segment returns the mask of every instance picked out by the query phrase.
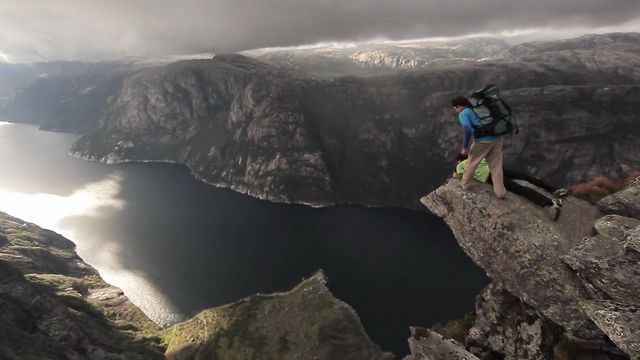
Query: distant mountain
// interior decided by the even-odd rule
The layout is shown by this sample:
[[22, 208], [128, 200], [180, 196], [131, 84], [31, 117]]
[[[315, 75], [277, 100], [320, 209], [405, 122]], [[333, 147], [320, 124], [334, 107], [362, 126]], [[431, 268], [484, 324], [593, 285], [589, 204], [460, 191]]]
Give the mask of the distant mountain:
[[[17, 91], [1, 91], [0, 117], [85, 133], [71, 151], [78, 157], [112, 163], [153, 159], [187, 164], [195, 175], [206, 182], [275, 201], [323, 205], [341, 203], [419, 207], [415, 199], [441, 182], [451, 172], [452, 158], [460, 145], [461, 130], [449, 103], [452, 96], [467, 93], [488, 83], [497, 83], [518, 117], [521, 131], [509, 141], [505, 156], [506, 164], [561, 185], [582, 182], [601, 175], [620, 178], [637, 169], [640, 159], [640, 126], [637, 120], [637, 100], [640, 96], [640, 58], [639, 33], [595, 35], [557, 42], [521, 44], [503, 51], [501, 43], [489, 41], [486, 54], [468, 44], [463, 47], [478, 57], [499, 53], [489, 59], [440, 58], [412, 69], [388, 71], [387, 75], [362, 77], [348, 76], [325, 78], [273, 60], [269, 62], [241, 55], [220, 55], [212, 59], [184, 61], [161, 65], [125, 65], [87, 64], [55, 74], [31, 72], [27, 77], [16, 76], [21, 67], [2, 71], [4, 89], [14, 87]], [[384, 54], [398, 50], [391, 46]]]
[[353, 203], [376, 205], [414, 206], [417, 198], [449, 174], [451, 159], [460, 145], [460, 128], [449, 102], [452, 96], [469, 91], [486, 83], [497, 83], [520, 119], [521, 133], [513, 138], [506, 154], [507, 164], [559, 184], [578, 182], [601, 175], [622, 176], [640, 163], [640, 127], [637, 122], [636, 104], [640, 91], [640, 57], [634, 43], [600, 47], [599, 42], [588, 42], [575, 58], [558, 51], [541, 53], [539, 59], [443, 62], [393, 75], [363, 78], [351, 77], [320, 79], [239, 55], [219, 56], [211, 60], [185, 61], [142, 71], [128, 78], [110, 106], [97, 131], [80, 139], [73, 151], [77, 156], [107, 162], [154, 159], [180, 162], [188, 165], [196, 176], [208, 182], [270, 200], [316, 204]]
[[640, 33], [611, 33], [602, 35], [588, 34], [575, 38], [553, 41], [546, 41], [530, 42], [517, 45], [511, 47], [503, 54], [505, 58], [514, 59], [519, 59], [525, 56], [533, 56], [541, 54], [558, 52], [565, 53], [580, 51], [599, 49], [606, 49], [619, 47], [626, 48], [636, 48], [640, 47]]
[[509, 49], [509, 45], [503, 40], [487, 38], [477, 38], [450, 42], [436, 41], [422, 41], [356, 45], [349, 47], [328, 46], [304, 49], [249, 51], [244, 54], [277, 66], [297, 70], [319, 76], [327, 76], [331, 77], [351, 75], [364, 76], [370, 76], [394, 73], [403, 70], [419, 68], [442, 60], [480, 60], [501, 54]]
[[22, 64], [0, 64], [0, 117], [4, 120], [37, 124], [46, 129], [51, 129], [84, 132], [94, 128], [107, 106], [108, 98], [117, 92], [125, 78], [141, 68], [150, 66], [155, 63], [143, 62], [133, 59], [125, 61], [90, 63], [74, 61]]

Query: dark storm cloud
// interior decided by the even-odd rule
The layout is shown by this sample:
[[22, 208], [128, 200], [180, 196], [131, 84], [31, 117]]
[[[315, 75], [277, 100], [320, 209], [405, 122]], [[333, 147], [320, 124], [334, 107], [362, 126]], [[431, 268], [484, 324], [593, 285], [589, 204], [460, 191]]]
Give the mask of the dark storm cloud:
[[116, 57], [124, 55], [146, 55], [151, 56], [208, 52], [230, 52], [262, 47], [299, 45], [323, 41], [355, 41], [376, 38], [402, 39], [407, 38], [440, 37], [540, 28], [561, 32], [576, 29], [596, 31], [601, 28], [616, 29], [618, 25], [628, 24], [623, 29], [636, 31], [640, 17], [640, 0], [540, 0], [536, 1], [492, 0], [449, 0], [445, 1], [407, 0], [192, 0], [175, 1], [155, 0], [120, 0], [102, 1], [80, 0], [3, 0], [0, 4], [0, 54], [7, 54], [11, 60], [77, 58], [90, 59]]

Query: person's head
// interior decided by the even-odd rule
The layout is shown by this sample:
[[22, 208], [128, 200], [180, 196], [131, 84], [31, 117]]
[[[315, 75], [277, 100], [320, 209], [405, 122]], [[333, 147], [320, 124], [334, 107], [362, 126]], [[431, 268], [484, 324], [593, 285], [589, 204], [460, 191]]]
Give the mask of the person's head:
[[461, 112], [465, 107], [471, 107], [471, 104], [467, 98], [463, 96], [458, 96], [452, 99], [452, 106], [454, 107], [454, 111], [457, 113]]
[[460, 153], [458, 153], [456, 157], [456, 162], [459, 163], [467, 159], [468, 157], [468, 155]]

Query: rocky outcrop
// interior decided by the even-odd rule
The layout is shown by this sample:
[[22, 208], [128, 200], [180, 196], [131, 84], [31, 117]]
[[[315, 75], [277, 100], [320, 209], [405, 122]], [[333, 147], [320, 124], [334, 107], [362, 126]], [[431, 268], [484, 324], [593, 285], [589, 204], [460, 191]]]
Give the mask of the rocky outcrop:
[[[486, 184], [477, 184], [474, 192], [463, 192], [457, 180], [453, 179], [424, 198], [425, 205], [435, 214], [442, 217], [452, 230], [461, 247], [476, 263], [486, 271], [489, 277], [503, 286], [506, 290], [579, 337], [593, 338], [602, 335], [579, 308], [579, 301], [589, 297], [578, 277], [568, 268], [561, 258], [580, 241], [582, 237], [591, 233], [591, 224], [600, 216], [593, 206], [576, 199], [567, 199], [558, 222], [551, 222], [543, 208], [538, 208], [517, 195], [508, 193], [505, 201], [496, 198]], [[512, 216], [512, 214], [528, 214], [524, 216]]]
[[640, 306], [622, 303], [618, 303], [611, 301], [584, 301], [583, 306], [585, 312], [609, 337], [615, 344], [633, 359], [640, 359], [640, 340], [638, 339], [640, 332]]
[[489, 284], [478, 296], [475, 309], [476, 317], [475, 324], [470, 330], [465, 342], [470, 351], [482, 359], [489, 359], [500, 356], [506, 359], [551, 359], [554, 355], [554, 347], [557, 343], [561, 334], [561, 328], [550, 321], [540, 317], [536, 310], [505, 290], [494, 284]]
[[86, 303], [78, 300], [74, 297], [67, 297], [56, 295], [45, 289], [40, 288], [37, 284], [26, 279], [19, 270], [4, 261], [0, 261], [0, 305], [2, 309], [0, 316], [0, 358], [14, 360], [31, 358], [54, 359], [162, 359], [161, 353], [149, 345], [137, 342], [116, 328], [97, 311]]
[[618, 214], [624, 216], [640, 219], [640, 186], [638, 186], [640, 179], [636, 179], [633, 185], [623, 190], [610, 195], [600, 200], [597, 205], [601, 212], [608, 214]]
[[326, 287], [324, 276], [321, 272], [305, 280], [289, 292], [269, 295], [257, 295], [226, 306], [205, 310], [188, 321], [174, 326], [165, 332], [164, 338], [168, 346], [166, 355], [168, 359], [243, 359], [258, 358], [289, 359], [393, 359], [392, 355], [384, 352], [368, 338], [355, 312], [345, 303], [335, 298]]
[[[158, 332], [160, 328], [152, 322], [117, 289], [103, 282], [97, 272], [81, 260], [75, 253], [73, 244], [55, 233], [41, 229], [36, 226], [0, 213], [0, 244], [0, 356], [5, 359], [47, 358], [52, 359], [162, 359], [162, 354]], [[92, 294], [108, 292], [119, 296], [120, 300], [116, 303]]]
[[[637, 312], [640, 286], [639, 257], [637, 242], [640, 225], [640, 220], [618, 215], [601, 215], [597, 208], [575, 198], [565, 198], [560, 218], [556, 223], [545, 216], [544, 210], [516, 195], [508, 194], [505, 200], [498, 200], [486, 184], [478, 184], [470, 191], [462, 191], [457, 180], [452, 180], [421, 199], [424, 204], [448, 223], [462, 248], [479, 266], [483, 267], [494, 283], [478, 296], [475, 325], [470, 331], [466, 342], [467, 348], [483, 359], [501, 358], [512, 359], [544, 359], [552, 356], [577, 356], [582, 359], [606, 359], [631, 357], [637, 359], [640, 341]], [[627, 209], [636, 203], [631, 197], [630, 202], [611, 210], [627, 214]], [[635, 182], [619, 194], [635, 193], [640, 185]]]
[[402, 360], [480, 360], [475, 355], [465, 350], [464, 346], [454, 340], [442, 338], [443, 336], [433, 331], [423, 328], [413, 328], [412, 326], [411, 331], [412, 336], [408, 339], [411, 354]]
[[578, 274], [596, 298], [608, 299], [640, 305], [640, 285], [638, 281], [640, 277], [640, 270], [638, 266], [640, 262], [640, 249], [637, 245], [637, 237], [640, 232], [640, 220], [628, 218], [617, 215], [608, 215], [596, 221], [595, 225], [596, 235], [585, 238], [562, 259], [567, 264]]

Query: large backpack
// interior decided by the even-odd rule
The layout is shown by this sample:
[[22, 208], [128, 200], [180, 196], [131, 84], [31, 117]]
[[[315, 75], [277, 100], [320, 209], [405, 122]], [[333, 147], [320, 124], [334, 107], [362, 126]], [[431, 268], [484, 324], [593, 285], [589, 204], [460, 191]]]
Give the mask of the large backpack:
[[468, 98], [472, 106], [473, 110], [478, 116], [482, 124], [480, 127], [474, 126], [474, 138], [478, 138], [489, 135], [496, 135], [513, 134], [518, 132], [518, 128], [515, 117], [512, 113], [511, 108], [500, 98], [498, 88], [493, 84], [488, 84], [481, 89], [474, 91]]

